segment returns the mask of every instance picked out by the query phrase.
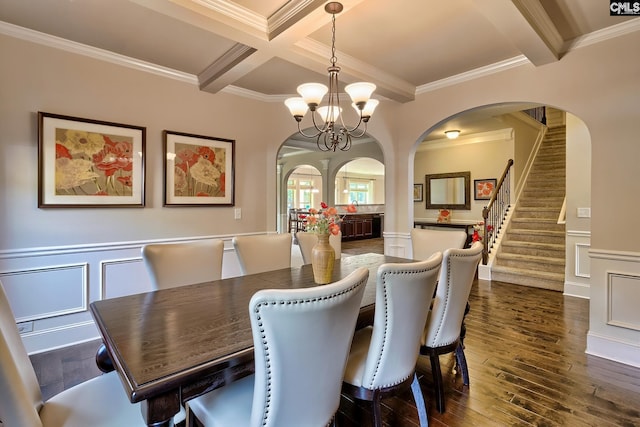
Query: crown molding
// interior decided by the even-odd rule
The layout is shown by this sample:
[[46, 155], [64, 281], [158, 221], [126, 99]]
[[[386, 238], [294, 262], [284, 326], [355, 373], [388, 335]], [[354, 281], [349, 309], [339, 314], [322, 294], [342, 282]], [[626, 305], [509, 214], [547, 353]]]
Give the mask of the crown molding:
[[462, 83], [510, 69], [529, 64], [532, 64], [523, 54], [515, 57], [502, 61], [472, 70], [439, 80], [417, 87], [416, 91], [416, 95], [425, 93]]
[[236, 21], [254, 29], [264, 34], [268, 34], [268, 23], [267, 18], [237, 4], [233, 2], [221, 0], [191, 0], [195, 3], [215, 12], [226, 16]]
[[640, 31], [640, 19], [632, 19], [604, 29], [595, 31], [586, 35], [576, 38], [568, 42], [564, 49], [566, 49], [568, 45], [572, 50], [596, 44], [610, 39], [615, 38], [638, 31]]
[[466, 145], [498, 141], [510, 141], [514, 139], [514, 132], [512, 128], [506, 128], [493, 131], [483, 132], [473, 134], [464, 136], [461, 136], [454, 140], [444, 138], [420, 143], [416, 151], [417, 152], [421, 152], [439, 149], [456, 147]]
[[104, 61], [134, 69], [158, 75], [198, 86], [198, 78], [194, 75], [133, 58], [106, 50], [93, 47], [29, 29], [0, 21], [0, 33], [27, 41], [47, 46]]

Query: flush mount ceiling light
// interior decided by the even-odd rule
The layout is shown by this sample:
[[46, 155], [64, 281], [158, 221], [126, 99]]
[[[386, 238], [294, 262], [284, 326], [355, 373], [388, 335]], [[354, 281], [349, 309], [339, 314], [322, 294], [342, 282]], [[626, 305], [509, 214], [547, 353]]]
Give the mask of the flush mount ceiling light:
[[[340, 67], [336, 65], [337, 59], [335, 53], [335, 16], [343, 10], [343, 5], [338, 2], [330, 2], [325, 5], [325, 11], [332, 15], [332, 36], [330, 65], [327, 69], [329, 76], [329, 87], [318, 83], [306, 83], [298, 86], [297, 90], [301, 97], [289, 98], [284, 102], [298, 124], [298, 132], [308, 138], [316, 138], [317, 147], [322, 151], [350, 150], [351, 144], [351, 138], [359, 138], [365, 134], [368, 122], [374, 110], [378, 104], [378, 100], [369, 99], [376, 88], [375, 83], [361, 82], [346, 85], [345, 90], [351, 98], [353, 107], [359, 116], [359, 120], [355, 126], [349, 127], [344, 123], [340, 101], [338, 78]], [[311, 135], [305, 134], [301, 128], [301, 122], [307, 111], [311, 110], [312, 120], [316, 133]], [[324, 95], [328, 93], [328, 101], [327, 105], [319, 107]], [[318, 123], [316, 113], [320, 116], [322, 122]]]
[[444, 132], [448, 139], [455, 139], [459, 136], [460, 132], [460, 130], [449, 130]]

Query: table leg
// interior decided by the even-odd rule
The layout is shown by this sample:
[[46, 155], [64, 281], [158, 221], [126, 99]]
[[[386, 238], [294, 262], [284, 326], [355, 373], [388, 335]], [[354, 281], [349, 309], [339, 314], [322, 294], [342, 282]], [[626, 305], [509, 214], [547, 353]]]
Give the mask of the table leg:
[[113, 362], [108, 353], [106, 347], [103, 342], [97, 350], [95, 360], [96, 360], [96, 364], [100, 370], [104, 373], [110, 372], [114, 370]]
[[175, 390], [141, 402], [141, 410], [144, 421], [150, 427], [173, 427], [174, 425], [173, 418], [180, 410], [179, 390]]

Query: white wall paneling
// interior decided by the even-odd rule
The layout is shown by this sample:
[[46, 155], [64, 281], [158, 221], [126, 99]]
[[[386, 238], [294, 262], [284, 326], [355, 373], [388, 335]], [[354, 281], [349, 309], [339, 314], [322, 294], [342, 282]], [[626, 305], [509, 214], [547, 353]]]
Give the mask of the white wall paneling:
[[100, 295], [98, 299], [106, 299], [150, 291], [152, 287], [145, 265], [141, 257], [116, 260], [106, 260], [101, 262]]
[[43, 319], [88, 311], [88, 287], [87, 272], [88, 264], [84, 263], [43, 267], [5, 272], [0, 273], [0, 277], [8, 297], [12, 304], [12, 309], [18, 323]]
[[587, 353], [593, 355], [635, 366], [640, 367], [640, 343], [637, 338], [640, 330], [640, 277], [640, 252], [631, 252], [600, 250], [591, 248], [589, 252], [591, 259], [591, 269], [590, 328], [587, 337]]
[[608, 319], [607, 323], [611, 325], [640, 331], [640, 317], [638, 309], [640, 305], [640, 295], [638, 291], [640, 288], [640, 276], [636, 275], [610, 272], [608, 275], [607, 287], [608, 285]]
[[575, 274], [577, 277], [590, 278], [590, 261], [588, 253], [590, 246], [589, 244], [575, 244]]

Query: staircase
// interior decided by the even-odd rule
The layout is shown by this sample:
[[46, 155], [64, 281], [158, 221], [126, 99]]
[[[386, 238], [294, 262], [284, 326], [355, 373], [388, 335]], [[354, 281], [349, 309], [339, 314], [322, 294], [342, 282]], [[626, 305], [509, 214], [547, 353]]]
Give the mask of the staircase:
[[510, 222], [499, 248], [491, 270], [491, 276], [493, 280], [540, 288], [563, 291], [564, 287], [565, 259], [565, 224], [557, 224], [565, 195], [565, 183], [566, 135], [565, 126], [549, 127], [535, 159], [524, 188], [515, 208]]

